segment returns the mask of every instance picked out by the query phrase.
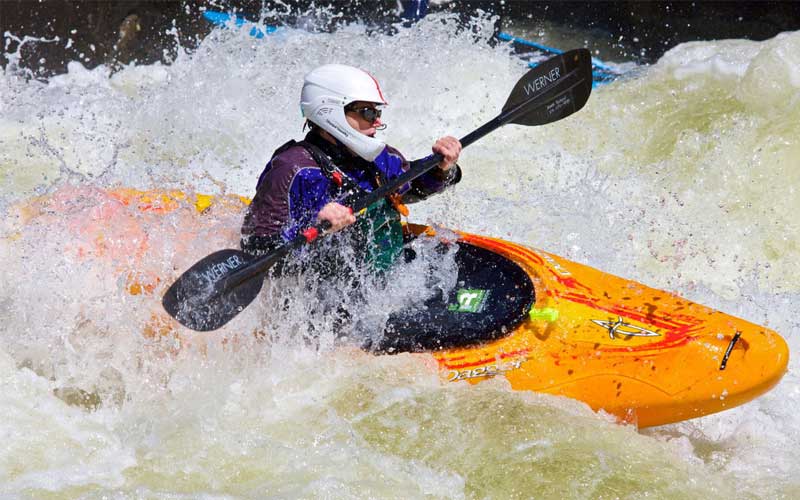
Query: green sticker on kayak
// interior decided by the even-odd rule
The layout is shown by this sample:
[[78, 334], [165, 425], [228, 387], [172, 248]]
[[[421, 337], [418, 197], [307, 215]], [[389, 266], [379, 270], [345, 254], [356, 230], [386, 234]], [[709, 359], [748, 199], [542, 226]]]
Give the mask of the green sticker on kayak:
[[450, 304], [448, 310], [452, 312], [460, 312], [477, 313], [482, 312], [489, 294], [489, 290], [477, 289], [459, 289], [456, 294], [457, 304]]

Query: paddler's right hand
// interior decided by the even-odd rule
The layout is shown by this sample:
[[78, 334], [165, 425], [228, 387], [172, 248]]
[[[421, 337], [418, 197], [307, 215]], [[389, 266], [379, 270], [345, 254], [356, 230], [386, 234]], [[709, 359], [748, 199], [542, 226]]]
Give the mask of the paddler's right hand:
[[318, 221], [326, 220], [330, 222], [331, 226], [326, 232], [336, 232], [354, 223], [356, 219], [351, 208], [345, 206], [335, 202], [330, 202], [324, 206], [317, 216]]

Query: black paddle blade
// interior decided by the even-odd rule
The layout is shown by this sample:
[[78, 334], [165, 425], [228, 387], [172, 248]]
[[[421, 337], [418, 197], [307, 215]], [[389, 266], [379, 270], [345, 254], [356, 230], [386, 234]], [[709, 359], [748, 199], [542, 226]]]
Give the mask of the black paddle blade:
[[587, 49], [575, 49], [546, 60], [530, 70], [519, 80], [502, 109], [503, 122], [531, 126], [546, 124], [559, 120], [581, 109], [589, 98], [592, 88], [592, 70], [591, 55]]
[[233, 287], [225, 281], [230, 275], [247, 264], [254, 258], [240, 251], [229, 249], [225, 249], [214, 253], [202, 259], [179, 277], [166, 292], [162, 300], [163, 308], [181, 324], [195, 331], [210, 331], [220, 328], [234, 317], [255, 299], [261, 289], [263, 282], [263, 275], [258, 275], [242, 281]]

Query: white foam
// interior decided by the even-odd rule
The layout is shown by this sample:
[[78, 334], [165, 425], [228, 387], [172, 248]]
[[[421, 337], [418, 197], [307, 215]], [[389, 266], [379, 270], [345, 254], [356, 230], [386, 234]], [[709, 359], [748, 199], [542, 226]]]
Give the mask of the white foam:
[[[507, 496], [543, 489], [545, 497], [616, 491], [619, 496], [712, 496], [791, 492], [798, 463], [798, 362], [792, 356], [789, 376], [769, 395], [734, 411], [644, 433], [616, 425], [573, 402], [510, 392], [503, 383], [442, 386], [430, 356], [373, 356], [337, 348], [331, 331], [323, 331], [324, 341], [306, 346], [305, 316], [312, 304], [282, 311], [277, 294], [266, 293], [220, 333], [191, 336], [177, 355], [172, 352], [177, 339], [139, 336], [158, 307], [158, 296], [131, 296], [124, 278], [77, 256], [100, 240], [109, 244], [113, 265], [169, 279], [214, 249], [236, 245], [239, 217], [211, 213], [200, 223], [184, 210], [168, 216], [146, 216], [88, 196], [70, 198], [70, 184], [194, 190], [251, 194], [260, 169], [277, 146], [302, 134], [297, 102], [303, 74], [318, 64], [337, 61], [364, 66], [381, 81], [388, 98], [385, 138], [413, 158], [427, 154], [434, 139], [443, 133], [462, 135], [495, 116], [526, 65], [509, 57], [508, 47], [488, 47], [492, 22], [479, 22], [478, 42], [469, 30], [454, 35], [454, 18], [434, 16], [389, 38], [357, 25], [333, 34], [313, 34], [290, 29], [258, 41], [239, 31], [215, 30], [192, 55], [182, 51], [171, 65], [130, 66], [112, 75], [106, 67], [88, 70], [73, 62], [67, 73], [42, 84], [7, 71], [0, 78], [0, 172], [3, 209], [37, 191], [63, 193], [58, 211], [40, 213], [33, 219], [5, 217], [0, 245], [0, 299], [5, 411], [4, 435], [11, 436], [0, 470], [8, 495], [23, 495], [26, 488], [59, 491], [94, 481], [96, 492], [172, 494], [172, 488], [204, 494], [253, 496], [267, 490], [289, 497], [323, 495], [337, 488], [357, 494], [458, 497]], [[798, 174], [798, 33], [790, 33], [765, 42], [703, 42], [679, 46], [639, 77], [598, 88], [581, 113], [548, 127], [506, 127], [467, 149], [461, 159], [465, 180], [451, 192], [412, 207], [412, 218], [529, 244], [656, 286], [769, 326], [786, 335], [793, 353], [800, 347], [794, 313], [800, 303], [796, 182]], [[93, 203], [113, 212], [111, 229], [91, 227]], [[106, 404], [95, 411], [64, 395], [77, 388]], [[140, 256], [125, 230], [135, 231], [151, 245]], [[496, 479], [496, 490], [483, 490], [486, 477]], [[254, 341], [255, 330], [268, 332], [268, 341]]]

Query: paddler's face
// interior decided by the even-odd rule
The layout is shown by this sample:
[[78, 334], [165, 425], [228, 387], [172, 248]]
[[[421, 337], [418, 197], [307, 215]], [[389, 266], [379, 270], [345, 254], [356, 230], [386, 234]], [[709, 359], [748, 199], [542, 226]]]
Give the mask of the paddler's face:
[[345, 109], [345, 116], [351, 127], [357, 130], [361, 133], [370, 137], [374, 137], [377, 129], [382, 123], [380, 119], [380, 109], [375, 103], [360, 101], [356, 101], [347, 105]]

